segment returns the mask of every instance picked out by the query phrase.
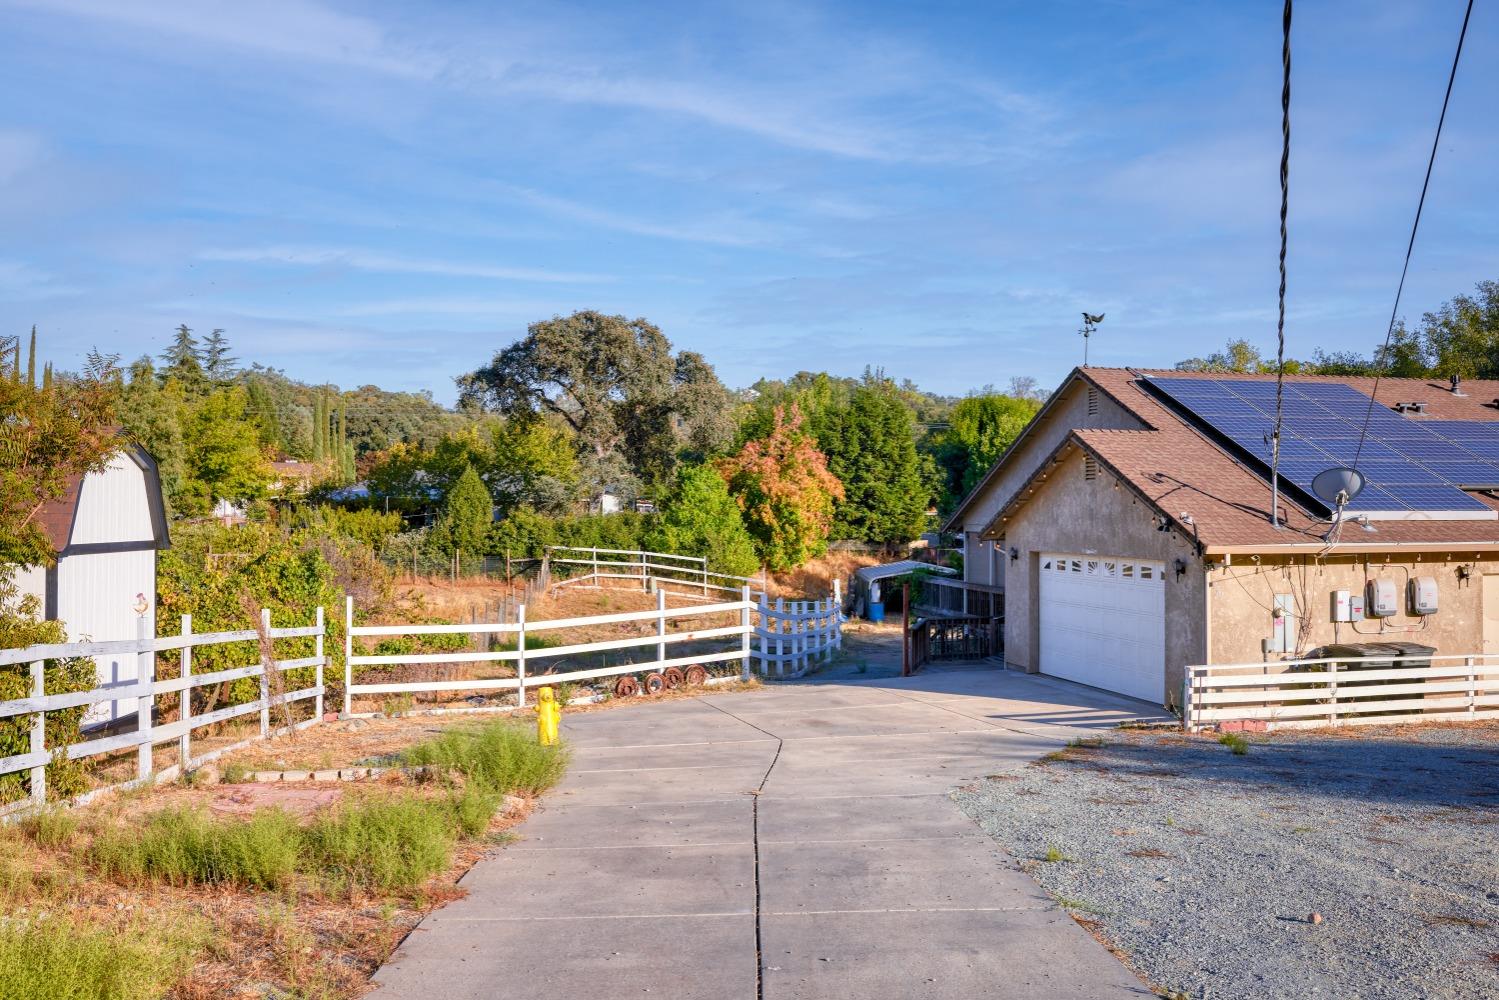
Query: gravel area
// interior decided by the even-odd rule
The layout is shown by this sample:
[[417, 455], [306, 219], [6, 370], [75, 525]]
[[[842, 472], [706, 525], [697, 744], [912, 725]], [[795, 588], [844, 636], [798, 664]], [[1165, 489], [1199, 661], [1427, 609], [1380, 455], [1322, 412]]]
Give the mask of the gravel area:
[[1197, 998], [1499, 998], [1499, 727], [1495, 726], [1363, 728], [1354, 735], [1304, 732], [1250, 736], [1248, 752], [1239, 756], [1209, 737], [1124, 731], [1107, 734], [1099, 746], [1077, 745], [1017, 772], [992, 776], [955, 794], [960, 805], [1044, 886], [1164, 995]]

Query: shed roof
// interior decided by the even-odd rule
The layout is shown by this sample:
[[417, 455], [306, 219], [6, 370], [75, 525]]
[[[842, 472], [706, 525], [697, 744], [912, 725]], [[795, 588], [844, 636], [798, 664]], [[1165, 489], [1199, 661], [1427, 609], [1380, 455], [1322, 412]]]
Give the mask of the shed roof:
[[900, 576], [919, 571], [924, 571], [957, 576], [957, 571], [949, 567], [915, 560], [901, 560], [891, 563], [862, 567], [855, 571], [855, 575], [866, 582]]
[[[43, 505], [37, 516], [37, 523], [55, 553], [62, 554], [70, 546], [78, 506], [87, 474], [76, 474], [68, 478], [63, 496]], [[140, 445], [132, 443], [123, 447], [122, 452], [143, 471], [151, 517], [153, 538], [157, 548], [167, 548], [170, 541], [158, 467], [153, 457]]]

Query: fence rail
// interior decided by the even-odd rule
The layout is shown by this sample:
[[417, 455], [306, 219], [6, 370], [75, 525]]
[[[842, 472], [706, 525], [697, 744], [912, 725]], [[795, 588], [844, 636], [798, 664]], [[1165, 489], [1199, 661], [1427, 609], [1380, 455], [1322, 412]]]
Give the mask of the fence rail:
[[[271, 732], [271, 709], [309, 699], [314, 702], [311, 718], [295, 725], [302, 728], [323, 716], [325, 616], [319, 607], [313, 627], [271, 628], [269, 610], [261, 611], [261, 629], [194, 634], [191, 615], [183, 615], [179, 636], [149, 636], [142, 617], [135, 640], [40, 645], [0, 651], [0, 666], [29, 665], [30, 696], [0, 702], [0, 720], [31, 715], [29, 751], [0, 759], [0, 775], [29, 771], [30, 798], [35, 803], [46, 801], [46, 767], [57, 755], [73, 760], [137, 748], [137, 783], [151, 779], [154, 769], [153, 755], [156, 744], [177, 741], [179, 769], [199, 762], [190, 755], [193, 730], [243, 716], [258, 713], [262, 738]], [[134, 701], [136, 727], [62, 746], [47, 746], [45, 721], [47, 712]], [[47, 661], [118, 654], [135, 656], [136, 676], [127, 682], [99, 686], [86, 691], [49, 695], [45, 693], [45, 669]], [[256, 664], [195, 674], [192, 669], [192, 651], [199, 648], [263, 641]], [[259, 696], [252, 701], [194, 714], [191, 695], [193, 690], [246, 678], [258, 678]], [[290, 670], [313, 668], [314, 685], [292, 692], [274, 693], [269, 678]], [[273, 655], [276, 640], [314, 638], [314, 656], [282, 659]], [[178, 693], [178, 719], [158, 724], [157, 697]], [[178, 652], [179, 676], [171, 678], [158, 677], [158, 653]]]
[[1193, 731], [1232, 722], [1263, 726], [1268, 729], [1443, 721], [1470, 721], [1499, 718], [1499, 655], [1471, 655], [1383, 657], [1367, 670], [1361, 661], [1344, 659], [1304, 659], [1264, 663], [1190, 666], [1184, 680], [1184, 727]]
[[545, 562], [549, 568], [574, 567], [574, 575], [559, 578], [552, 582], [553, 588], [595, 586], [606, 586], [605, 581], [627, 581], [648, 592], [666, 589], [677, 595], [710, 598], [715, 594], [732, 594], [740, 596], [745, 584], [758, 586], [755, 596], [765, 597], [767, 588], [767, 579], [763, 571], [758, 579], [708, 570], [706, 558], [638, 550], [621, 550], [586, 547], [554, 546], [548, 548]]
[[1002, 617], [1004, 610], [1004, 588], [935, 576], [926, 576], [920, 582], [916, 606], [933, 614], [952, 617], [992, 619]]

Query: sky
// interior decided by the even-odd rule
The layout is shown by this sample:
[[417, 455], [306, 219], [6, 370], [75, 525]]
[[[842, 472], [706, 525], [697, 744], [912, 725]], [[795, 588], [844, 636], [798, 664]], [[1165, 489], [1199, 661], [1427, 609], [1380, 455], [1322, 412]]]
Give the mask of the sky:
[[[586, 308], [654, 321], [678, 347], [702, 352], [731, 387], [811, 369], [856, 375], [868, 365], [950, 395], [1028, 375], [1053, 386], [1082, 358], [1081, 311], [1106, 314], [1090, 348], [1094, 365], [1167, 366], [1242, 337], [1274, 353], [1280, 137], [1280, 4], [1159, 2], [621, 3], [0, 0], [0, 330], [38, 328], [44, 357], [74, 368], [91, 346], [129, 358], [162, 351], [176, 325], [225, 329], [238, 354], [308, 381], [454, 394], [453, 379], [525, 334], [526, 324]], [[1383, 337], [1462, 15], [1463, 0], [1302, 2], [1294, 24], [1288, 354], [1371, 348]], [[1401, 312], [1411, 318], [1499, 273], [1499, 118], [1499, 7], [1480, 3], [1472, 21]]]

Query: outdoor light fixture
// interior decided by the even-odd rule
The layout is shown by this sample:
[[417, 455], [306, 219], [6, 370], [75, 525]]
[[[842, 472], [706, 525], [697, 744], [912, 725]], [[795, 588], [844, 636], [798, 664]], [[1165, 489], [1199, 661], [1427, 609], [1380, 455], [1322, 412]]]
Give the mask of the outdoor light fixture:
[[1009, 557], [1012, 562], [1018, 562], [1019, 554], [1018, 548], [1013, 546], [1009, 548]]
[[1185, 573], [1187, 569], [1187, 564], [1185, 560], [1177, 557], [1174, 562], [1174, 567], [1177, 579], [1179, 580]]

